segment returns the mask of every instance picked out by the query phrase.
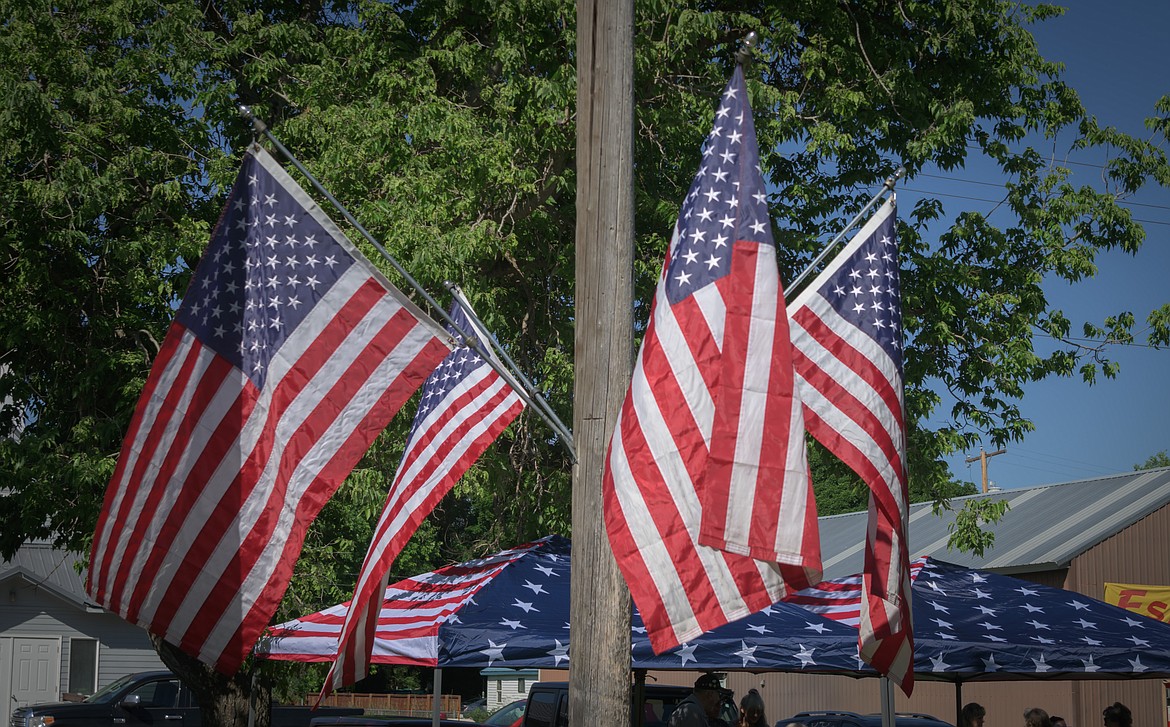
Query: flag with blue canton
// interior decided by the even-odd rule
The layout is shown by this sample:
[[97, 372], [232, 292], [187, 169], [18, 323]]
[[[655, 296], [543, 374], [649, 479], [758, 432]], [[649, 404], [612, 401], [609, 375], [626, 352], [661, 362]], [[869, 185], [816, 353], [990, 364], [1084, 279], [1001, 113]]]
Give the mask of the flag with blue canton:
[[449, 349], [444, 331], [419, 310], [358, 252], [328, 217], [262, 148], [250, 147], [225, 208], [165, 338], [138, 403], [95, 531], [88, 590], [96, 602], [227, 674], [236, 672], [275, 610], [287, 585], [309, 524], [389, 420]]
[[516, 391], [463, 338], [463, 332], [476, 338], [480, 349], [493, 356], [488, 336], [465, 311], [472, 309], [458, 288], [450, 312], [454, 326], [447, 329], [459, 341], [455, 349], [437, 366], [423, 387], [418, 409], [402, 457], [358, 578], [352, 603], [356, 605], [347, 612], [337, 647], [337, 658], [323, 686], [319, 699], [326, 697], [333, 689], [347, 686], [366, 676], [391, 565], [423, 520], [470, 467], [525, 407]]
[[[400, 580], [386, 588], [373, 651], [373, 663], [442, 667], [569, 668], [571, 661], [569, 618], [571, 559], [570, 542], [558, 536], [549, 536], [490, 556]], [[631, 625], [631, 668], [704, 669], [752, 668], [813, 671], [856, 670], [855, 629], [791, 604], [780, 603], [656, 655], [640, 615], [635, 611]], [[329, 661], [349, 604], [338, 605], [273, 627], [257, 651], [262, 658], [299, 661]]]
[[896, 201], [892, 194], [855, 236], [789, 307], [797, 391], [805, 407], [805, 420], [809, 433], [860, 476], [870, 488], [869, 523], [866, 536], [864, 582], [867, 594], [863, 602], [858, 648], [863, 657], [910, 695], [913, 688], [913, 638], [909, 560], [906, 539], [909, 503], [906, 470], [906, 440], [903, 398], [902, 323], [896, 231]]
[[[947, 563], [929, 556], [911, 562], [915, 633], [914, 672], [939, 678], [965, 681], [1030, 677], [1034, 678], [1155, 677], [1170, 677], [1170, 624], [1143, 617], [1109, 603], [1070, 591]], [[862, 604], [862, 575], [828, 580], [785, 599], [824, 617], [856, 627], [860, 625]]]
[[[913, 563], [915, 623], [919, 625], [914, 671], [937, 679], [959, 681], [1031, 678], [1170, 677], [1170, 626], [1087, 596], [923, 557]], [[554, 535], [486, 557], [397, 581], [386, 589], [373, 657], [375, 663], [452, 667], [567, 668], [572, 654], [569, 626], [571, 555], [569, 541]], [[828, 581], [774, 605], [656, 655], [637, 611], [631, 623], [631, 668], [792, 671], [872, 676], [878, 674], [856, 654], [862, 579], [860, 574]], [[341, 604], [273, 627], [257, 651], [261, 658], [311, 662], [330, 661], [348, 604]]]
[[809, 479], [801, 407], [793, 392], [793, 370], [788, 328], [754, 126], [742, 69], [738, 67], [719, 100], [712, 129], [702, 148], [702, 162], [681, 207], [629, 389], [612, 436], [603, 479], [605, 519], [612, 548], [657, 649], [664, 650], [774, 602], [790, 587], [799, 588], [819, 580], [821, 570], [816, 511]]

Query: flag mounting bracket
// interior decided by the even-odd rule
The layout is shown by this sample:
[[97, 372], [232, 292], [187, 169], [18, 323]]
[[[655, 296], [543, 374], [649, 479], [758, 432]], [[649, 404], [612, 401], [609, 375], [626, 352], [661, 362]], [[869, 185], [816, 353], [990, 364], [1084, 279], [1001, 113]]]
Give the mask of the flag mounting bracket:
[[573, 463], [577, 462], [571, 435], [555, 416], [550, 420], [538, 399], [522, 386], [514, 386], [516, 377], [495, 357], [491, 355], [488, 342], [479, 342], [478, 337], [465, 332], [435, 300], [375, 238], [353, 216], [272, 133], [265, 122], [256, 116], [247, 105], [240, 104], [237, 108], [242, 117], [251, 123], [256, 132], [261, 133], [296, 167], [320, 194], [324, 196], [354, 229], [363, 236], [402, 277], [410, 286], [424, 298], [431, 308], [436, 313], [463, 338], [463, 342], [509, 382], [526, 405], [530, 406], [557, 432]]
[[882, 187], [873, 197], [833, 239], [827, 244], [813, 261], [785, 287], [785, 294], [790, 295], [817, 267], [833, 250], [846, 235], [886, 193], [892, 192], [898, 179], [905, 175], [906, 169], [903, 165], [899, 165], [895, 172], [886, 179]]

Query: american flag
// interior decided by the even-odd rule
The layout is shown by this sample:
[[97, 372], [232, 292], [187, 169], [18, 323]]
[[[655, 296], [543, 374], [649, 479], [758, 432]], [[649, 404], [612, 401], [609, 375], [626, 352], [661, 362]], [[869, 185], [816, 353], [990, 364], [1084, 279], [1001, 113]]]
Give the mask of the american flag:
[[[1015, 678], [1145, 678], [1170, 676], [1170, 625], [1077, 593], [925, 558], [911, 562], [916, 616], [916, 672], [944, 680], [961, 681]], [[569, 625], [571, 565], [570, 545], [562, 538], [553, 536], [480, 560], [447, 567], [397, 582], [386, 589], [373, 662], [445, 667], [564, 668], [571, 664], [572, 648]], [[872, 676], [875, 672], [857, 657], [857, 633], [861, 596], [860, 574], [821, 583], [757, 613], [709, 632], [666, 652], [654, 654], [636, 610], [631, 621], [631, 668], [659, 669], [800, 671]], [[300, 661], [329, 661], [333, 656], [346, 603], [275, 626], [257, 648], [259, 658]]]
[[[785, 596], [784, 602], [794, 604], [825, 617], [856, 628], [860, 627], [863, 598], [863, 575], [857, 574], [823, 581]], [[914, 583], [924, 565], [928, 562], [928, 557], [920, 557], [909, 563], [910, 582]]]
[[631, 383], [612, 438], [603, 479], [605, 516], [611, 545], [657, 651], [663, 651], [726, 622], [763, 609], [783, 595], [788, 587], [802, 587], [819, 579], [821, 569], [815, 505], [809, 485], [801, 408], [794, 397], [788, 332], [755, 133], [742, 70], [737, 68], [721, 99], [712, 130], [702, 150], [703, 162], [682, 205]]
[[[423, 387], [421, 399], [404, 452], [359, 576], [340, 636], [337, 657], [320, 695], [324, 697], [333, 689], [352, 684], [366, 675], [391, 565], [420, 524], [458, 480], [525, 407], [515, 390], [482, 358], [466, 345], [459, 345], [438, 365]], [[449, 329], [454, 336], [461, 330], [476, 337], [485, 353], [491, 351], [487, 335], [464, 314], [465, 301], [452, 303], [451, 317], [457, 327]]]
[[96, 527], [87, 590], [98, 604], [145, 628], [224, 673], [234, 673], [251, 650], [283, 596], [309, 524], [396, 411], [449, 351], [445, 332], [406, 299], [348, 241], [324, 213], [264, 150], [251, 146], [224, 210], [159, 352], [138, 403]]
[[[529, 592], [534, 597], [548, 590], [529, 573], [524, 573], [528, 591], [512, 579], [500, 589], [505, 592], [493, 598], [479, 598], [482, 589], [492, 584], [513, 566], [522, 561], [545, 579], [552, 577], [565, 581], [563, 611], [556, 611], [558, 635], [562, 625], [567, 629], [569, 543], [555, 535], [499, 552], [487, 557], [449, 566], [398, 581], [385, 588], [379, 599], [371, 662], [439, 667], [443, 645], [440, 639], [440, 629], [460, 624], [460, 610], [479, 601], [486, 607], [495, 607], [500, 613], [492, 615], [493, 624], [513, 633], [519, 628], [531, 629], [508, 617], [523, 613], [528, 615], [554, 612], [550, 608], [535, 609], [532, 600], [521, 600]], [[257, 651], [264, 658], [311, 662], [332, 660], [352, 603], [347, 602], [272, 627]], [[482, 649], [473, 652], [482, 656], [494, 648], [491, 630], [477, 623], [474, 641], [460, 635], [459, 641]]]
[[902, 327], [898, 260], [895, 231], [895, 202], [892, 195], [834, 260], [789, 306], [798, 392], [804, 404], [807, 430], [869, 485], [870, 494], [863, 583], [866, 594], [860, 613], [859, 649], [863, 658], [910, 694], [913, 687], [913, 637], [906, 527], [908, 515], [903, 397]]
[[[442, 667], [569, 668], [572, 654], [569, 618], [571, 579], [571, 544], [555, 534], [482, 559], [445, 567], [398, 581], [386, 589], [378, 624], [373, 659], [377, 663]], [[800, 606], [781, 602], [661, 653], [653, 652], [641, 617], [635, 608], [630, 626], [631, 668], [694, 669], [751, 668], [816, 671], [857, 669], [855, 629], [812, 614]], [[348, 604], [341, 604], [273, 627], [256, 651], [259, 658], [313, 662], [331, 659]]]

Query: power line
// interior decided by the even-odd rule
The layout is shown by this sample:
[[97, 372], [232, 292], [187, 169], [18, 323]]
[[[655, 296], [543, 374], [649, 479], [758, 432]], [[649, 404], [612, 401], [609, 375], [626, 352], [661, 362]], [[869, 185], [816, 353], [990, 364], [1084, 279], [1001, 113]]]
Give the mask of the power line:
[[1137, 347], [1162, 351], [1164, 347], [1134, 342], [1110, 341], [1103, 341], [1096, 339], [1069, 336], [1061, 337], [1057, 337], [1044, 333], [1037, 333], [1036, 336], [1052, 340], [1076, 343], [1096, 343], [1120, 346]]
[[[925, 195], [946, 197], [993, 204], [1002, 204], [1004, 200], [998, 200], [974, 197], [963, 195], [933, 191], [929, 191], [903, 186], [899, 188], [902, 191], [912, 192]], [[1170, 226], [1170, 221], [1161, 221], [1132, 218], [1132, 221], [1147, 224]]]
[[[1001, 183], [990, 182], [979, 180], [966, 179], [959, 177], [926, 173], [920, 172], [914, 177], [925, 177], [950, 181], [961, 183], [992, 187], [1001, 189], [1005, 186]], [[1170, 211], [1170, 206], [1135, 202], [1134, 201], [1118, 199], [1118, 204], [1129, 206], [1136, 206], [1154, 209]]]
[[1079, 466], [1079, 468], [1088, 468], [1097, 469], [1106, 474], [1116, 473], [1116, 468], [1108, 467], [1067, 457], [1048, 454], [1021, 447], [1013, 446], [1011, 452], [1022, 457], [1040, 462], [1042, 464], [1049, 464], [1060, 465], [1068, 467]]
[[[1072, 166], [1080, 166], [1098, 169], [1106, 169], [1106, 165], [1066, 160], [1062, 160], [1060, 163]], [[966, 148], [982, 152], [986, 151], [981, 147], [974, 144], [968, 144]], [[1023, 154], [1010, 151], [1006, 153], [1017, 158], [1022, 158]]]

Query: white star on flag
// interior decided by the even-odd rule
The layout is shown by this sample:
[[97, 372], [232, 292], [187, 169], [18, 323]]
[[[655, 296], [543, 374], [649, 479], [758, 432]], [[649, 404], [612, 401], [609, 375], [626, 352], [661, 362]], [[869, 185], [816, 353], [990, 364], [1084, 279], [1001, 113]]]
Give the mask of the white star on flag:
[[555, 663], [558, 668], [562, 660], [569, 661], [568, 646], [564, 645], [558, 640], [554, 640], [555, 644], [555, 648], [547, 652], [550, 656], [554, 657]]
[[489, 667], [496, 660], [503, 660], [502, 652], [506, 646], [506, 642], [498, 645], [489, 639], [489, 648], [481, 650], [480, 652], [487, 656]]
[[817, 665], [813, 657], [813, 653], [816, 649], [810, 649], [801, 644], [799, 645], [800, 649], [795, 655], [797, 659], [799, 659], [802, 667], [813, 665]]
[[517, 598], [512, 605], [521, 609], [528, 613], [535, 611], [538, 612], [540, 611], [534, 607], [532, 602], [523, 602], [518, 599]]
[[754, 653], [758, 647], [754, 646], [748, 647], [745, 641], [741, 641], [741, 650], [732, 653], [736, 656], [739, 656], [742, 660], [742, 666], [746, 667], [749, 662], [758, 662], [754, 654]]

